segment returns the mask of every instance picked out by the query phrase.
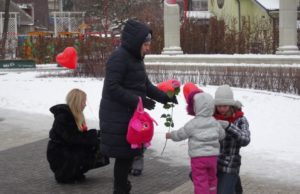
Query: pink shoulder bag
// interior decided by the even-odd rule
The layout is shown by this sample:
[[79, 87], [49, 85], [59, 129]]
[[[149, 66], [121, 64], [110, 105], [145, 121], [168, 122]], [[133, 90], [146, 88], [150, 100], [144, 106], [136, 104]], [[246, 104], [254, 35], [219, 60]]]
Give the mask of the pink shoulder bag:
[[134, 149], [141, 148], [143, 143], [145, 147], [149, 147], [151, 145], [150, 143], [152, 139], [154, 131], [154, 127], [153, 123], [157, 124], [155, 120], [146, 112], [144, 111], [143, 104], [141, 98], [142, 97], [139, 97], [139, 101], [136, 109], [130, 121], [128, 126], [127, 137], [127, 141], [131, 144], [131, 148]]

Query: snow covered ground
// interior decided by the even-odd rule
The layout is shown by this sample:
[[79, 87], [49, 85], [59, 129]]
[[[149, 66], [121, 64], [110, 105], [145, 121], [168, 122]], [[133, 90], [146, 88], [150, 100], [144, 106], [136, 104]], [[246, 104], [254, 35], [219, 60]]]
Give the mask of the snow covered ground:
[[[300, 144], [300, 96], [249, 89], [233, 88], [235, 98], [241, 101], [244, 105], [244, 112], [250, 123], [251, 137], [251, 143], [246, 147], [242, 149], [242, 165], [241, 174], [258, 178], [266, 178], [284, 182], [291, 184], [300, 185], [300, 152], [299, 148]], [[65, 97], [69, 90], [76, 88], [84, 89], [88, 96], [88, 100], [85, 112], [87, 119], [97, 121], [103, 81], [95, 78], [59, 78], [53, 77], [41, 78], [42, 72], [33, 71], [31, 72], [0, 72], [0, 108], [50, 115], [49, 108], [53, 105], [59, 103], [64, 103]], [[160, 125], [156, 127], [151, 149], [155, 151], [156, 156], [173, 165], [189, 165], [189, 159], [187, 153], [187, 141], [177, 142], [168, 141], [167, 146], [163, 154], [161, 154], [165, 141], [165, 133], [169, 130], [164, 127], [160, 114], [168, 112], [161, 105], [157, 104], [156, 109], [150, 113]], [[174, 113], [173, 117], [176, 129], [183, 125], [191, 117], [186, 114], [185, 107], [185, 103], [182, 93], [178, 98], [179, 104], [174, 109]], [[205, 91], [213, 95], [218, 86], [199, 86]], [[99, 127], [93, 126], [89, 125], [89, 127]]]

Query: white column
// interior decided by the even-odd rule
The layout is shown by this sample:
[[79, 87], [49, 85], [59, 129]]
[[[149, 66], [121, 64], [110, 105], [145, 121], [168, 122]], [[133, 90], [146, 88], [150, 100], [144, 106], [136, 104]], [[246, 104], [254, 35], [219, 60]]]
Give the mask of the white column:
[[59, 12], [63, 12], [63, 0], [59, 0]]
[[57, 26], [57, 17], [56, 19], [57, 12], [54, 12], [54, 30], [55, 36], [56, 38], [58, 34], [57, 29], [58, 31]]
[[289, 55], [300, 55], [300, 52], [297, 46], [297, 8], [299, 1], [297, 0], [280, 0], [279, 9], [279, 47], [276, 53], [276, 54]]
[[68, 32], [73, 32], [73, 30], [71, 24], [71, 12], [68, 12]]
[[166, 0], [164, 3], [164, 48], [162, 54], [166, 54], [170, 55], [181, 54], [183, 53], [181, 48], [180, 45], [180, 23], [179, 12], [179, 8], [178, 4], [174, 3], [174, 2], [169, 0], [168, 3]]
[[2, 35], [3, 31], [3, 25], [4, 21], [3, 16], [4, 12], [0, 12], [0, 38], [2, 38], [3, 34]]

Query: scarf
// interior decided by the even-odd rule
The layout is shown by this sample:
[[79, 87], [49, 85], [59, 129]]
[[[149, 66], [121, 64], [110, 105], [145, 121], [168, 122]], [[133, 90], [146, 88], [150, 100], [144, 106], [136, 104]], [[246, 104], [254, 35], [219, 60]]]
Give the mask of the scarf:
[[84, 132], [88, 131], [88, 130], [87, 126], [84, 122], [81, 127], [81, 131]]
[[241, 111], [236, 111], [232, 116], [225, 118], [225, 116], [218, 113], [216, 113], [212, 116], [214, 116], [216, 120], [225, 120], [231, 123], [232, 123], [238, 119], [239, 118], [243, 116], [245, 114]]

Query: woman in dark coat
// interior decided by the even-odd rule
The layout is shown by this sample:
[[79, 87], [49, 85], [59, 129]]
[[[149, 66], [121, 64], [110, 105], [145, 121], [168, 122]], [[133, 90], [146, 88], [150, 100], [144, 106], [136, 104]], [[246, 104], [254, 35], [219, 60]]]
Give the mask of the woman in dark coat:
[[142, 149], [132, 149], [126, 139], [127, 130], [128, 124], [138, 103], [138, 97], [141, 97], [145, 108], [150, 109], [154, 109], [156, 101], [164, 104], [168, 102], [177, 102], [176, 98], [170, 99], [166, 94], [155, 87], [149, 80], [145, 70], [145, 66], [143, 61], [144, 55], [150, 51], [151, 31], [147, 25], [130, 19], [126, 24], [122, 32], [121, 41], [121, 46], [116, 50], [112, 54], [108, 60], [106, 66], [106, 72], [100, 105], [99, 117], [100, 121], [101, 137], [101, 152], [105, 155], [115, 158], [114, 175], [114, 194], [128, 194], [131, 188], [131, 184], [128, 180], [128, 174], [134, 157], [142, 154]]
[[86, 94], [82, 91], [78, 89], [72, 89], [67, 96], [67, 104], [61, 104], [51, 107], [50, 110], [54, 115], [54, 122], [49, 134], [50, 139], [48, 144], [47, 153], [47, 157], [51, 170], [55, 173], [55, 178], [58, 183], [72, 183], [76, 181], [80, 181], [85, 178], [84, 173], [91, 169], [96, 167], [95, 152], [99, 149], [100, 141], [97, 136], [97, 132], [95, 129], [87, 130], [83, 113], [86, 102]]

